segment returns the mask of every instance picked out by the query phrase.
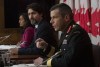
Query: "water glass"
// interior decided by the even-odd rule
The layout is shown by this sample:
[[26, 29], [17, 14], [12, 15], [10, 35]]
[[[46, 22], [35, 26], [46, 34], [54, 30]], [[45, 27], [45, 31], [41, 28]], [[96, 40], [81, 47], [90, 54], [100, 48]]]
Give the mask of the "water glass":
[[0, 56], [2, 56], [2, 60], [4, 65], [4, 67], [10, 67], [10, 53], [5, 53]]

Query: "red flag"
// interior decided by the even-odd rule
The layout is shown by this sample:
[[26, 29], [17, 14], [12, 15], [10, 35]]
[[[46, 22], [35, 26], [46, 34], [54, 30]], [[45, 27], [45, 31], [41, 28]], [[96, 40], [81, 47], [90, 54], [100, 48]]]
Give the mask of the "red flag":
[[[100, 16], [98, 13], [97, 10], [99, 5], [97, 4], [99, 3], [98, 0], [91, 0], [91, 16], [92, 28], [91, 27], [92, 31], [92, 41], [94, 44], [98, 44], [99, 42], [99, 38], [98, 37], [100, 36], [99, 33], [99, 22], [100, 24], [99, 20], [100, 18], [98, 20], [98, 17], [100, 17]], [[99, 15], [99, 16], [98, 16], [98, 15]]]
[[74, 15], [74, 19], [78, 25], [79, 23], [80, 25], [80, 1], [78, 0], [76, 0], [75, 3]]
[[90, 18], [89, 14], [90, 16], [89, 5], [89, 0], [80, 0], [80, 7], [81, 5], [80, 14], [80, 24], [89, 34], [90, 30]]

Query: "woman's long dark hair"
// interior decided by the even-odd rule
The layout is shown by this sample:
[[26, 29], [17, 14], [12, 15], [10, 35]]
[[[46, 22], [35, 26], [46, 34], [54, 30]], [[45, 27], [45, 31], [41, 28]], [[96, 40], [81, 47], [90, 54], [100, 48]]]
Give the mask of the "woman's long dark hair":
[[22, 34], [26, 28], [29, 27], [33, 27], [33, 26], [30, 21], [28, 17], [28, 14], [26, 13], [22, 13], [20, 14], [19, 15], [19, 16], [23, 16], [24, 20], [25, 20], [25, 24], [24, 29], [22, 26], [23, 31], [22, 29]]
[[28, 17], [28, 14], [26, 13], [21, 13], [20, 16], [23, 16], [24, 19], [26, 24], [25, 27], [25, 28], [29, 26], [32, 26], [33, 28], [33, 26], [30, 21]]

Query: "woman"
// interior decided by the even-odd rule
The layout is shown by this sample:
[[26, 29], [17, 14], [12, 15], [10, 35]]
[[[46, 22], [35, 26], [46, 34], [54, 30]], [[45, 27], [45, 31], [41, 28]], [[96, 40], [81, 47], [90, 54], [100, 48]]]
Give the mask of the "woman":
[[33, 39], [34, 35], [34, 28], [32, 24], [31, 24], [27, 14], [26, 13], [22, 13], [21, 15], [20, 13], [19, 19], [19, 23], [20, 27], [24, 30], [23, 31], [22, 37], [20, 43], [19, 41], [17, 45], [20, 45], [21, 48], [25, 48], [29, 47]]

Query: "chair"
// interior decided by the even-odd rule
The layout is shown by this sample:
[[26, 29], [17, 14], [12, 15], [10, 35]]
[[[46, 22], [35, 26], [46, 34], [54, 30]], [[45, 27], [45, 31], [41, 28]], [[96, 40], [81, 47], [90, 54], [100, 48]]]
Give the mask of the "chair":
[[100, 46], [96, 45], [93, 45], [93, 53], [94, 59], [95, 67], [100, 67]]

